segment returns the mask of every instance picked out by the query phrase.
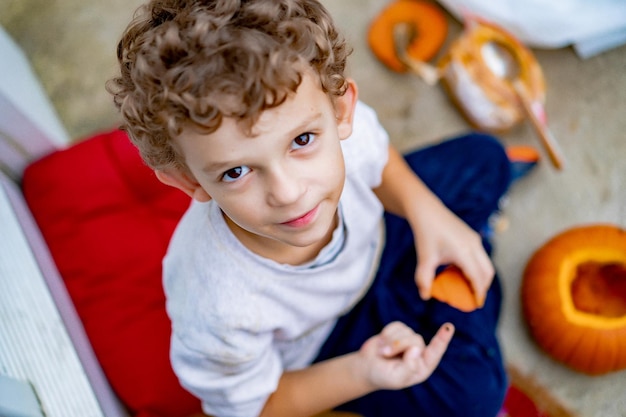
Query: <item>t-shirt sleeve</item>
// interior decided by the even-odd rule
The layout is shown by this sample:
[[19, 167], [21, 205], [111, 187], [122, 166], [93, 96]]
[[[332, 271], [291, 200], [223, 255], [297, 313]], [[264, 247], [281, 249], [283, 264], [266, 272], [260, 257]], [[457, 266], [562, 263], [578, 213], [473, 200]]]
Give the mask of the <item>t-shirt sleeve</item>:
[[377, 187], [382, 182], [382, 173], [388, 159], [388, 154], [389, 138], [387, 133], [380, 123], [374, 110], [362, 102], [358, 102], [356, 108], [354, 119], [352, 135], [342, 142], [342, 148], [346, 165], [346, 174], [350, 176], [355, 176], [365, 183], [371, 188]]
[[174, 334], [171, 345], [171, 357], [172, 365], [181, 382], [182, 386], [201, 399], [204, 412], [215, 417], [246, 417], [259, 415], [268, 397], [276, 388], [283, 371], [279, 354], [271, 342], [271, 334], [251, 334], [244, 331], [224, 329], [202, 334], [202, 340], [192, 340], [193, 346]]

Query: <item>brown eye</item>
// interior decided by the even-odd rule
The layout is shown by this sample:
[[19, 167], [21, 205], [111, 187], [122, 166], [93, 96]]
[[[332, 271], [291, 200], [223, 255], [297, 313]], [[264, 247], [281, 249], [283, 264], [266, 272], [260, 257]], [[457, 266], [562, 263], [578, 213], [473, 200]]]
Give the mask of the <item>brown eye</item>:
[[312, 133], [304, 133], [302, 134], [297, 136], [293, 141], [292, 149], [298, 149], [306, 146], [310, 144], [314, 141], [315, 137]]
[[233, 182], [246, 175], [250, 170], [251, 169], [246, 166], [240, 166], [231, 169], [225, 172], [222, 176], [223, 181], [228, 182]]

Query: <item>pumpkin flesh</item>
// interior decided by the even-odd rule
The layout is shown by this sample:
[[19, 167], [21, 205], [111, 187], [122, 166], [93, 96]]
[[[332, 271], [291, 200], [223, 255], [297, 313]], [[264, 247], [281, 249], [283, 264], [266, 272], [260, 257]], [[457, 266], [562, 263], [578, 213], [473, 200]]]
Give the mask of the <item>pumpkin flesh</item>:
[[572, 299], [576, 310], [598, 316], [613, 318], [617, 318], [626, 316], [626, 265], [618, 263], [601, 263], [594, 261], [589, 261], [578, 265], [576, 275], [571, 285]]
[[478, 300], [468, 280], [460, 269], [454, 266], [449, 266], [438, 274], [433, 282], [431, 289], [431, 296], [436, 299], [449, 305], [461, 311], [470, 312], [482, 307], [484, 304], [484, 300]]
[[[626, 294], [624, 272], [626, 268], [626, 253], [620, 253], [604, 248], [600, 249], [579, 251], [571, 254], [571, 258], [563, 263], [560, 276], [559, 289], [561, 294], [562, 306], [564, 313], [571, 322], [596, 328], [614, 329], [626, 326]], [[601, 275], [599, 271], [602, 267], [614, 273]], [[605, 311], [609, 307], [609, 302], [614, 310], [612, 316]], [[599, 312], [589, 311], [592, 307], [603, 310]], [[622, 271], [620, 284], [620, 270]]]

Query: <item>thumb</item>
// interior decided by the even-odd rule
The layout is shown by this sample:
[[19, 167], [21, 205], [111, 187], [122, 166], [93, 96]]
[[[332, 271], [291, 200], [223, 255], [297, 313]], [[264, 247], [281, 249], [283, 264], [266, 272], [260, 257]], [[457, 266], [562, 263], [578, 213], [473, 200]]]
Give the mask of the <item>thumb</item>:
[[415, 279], [416, 283], [420, 296], [423, 300], [427, 300], [431, 298], [431, 288], [433, 280], [435, 275], [436, 265], [432, 265], [426, 262], [419, 262], [415, 274]]

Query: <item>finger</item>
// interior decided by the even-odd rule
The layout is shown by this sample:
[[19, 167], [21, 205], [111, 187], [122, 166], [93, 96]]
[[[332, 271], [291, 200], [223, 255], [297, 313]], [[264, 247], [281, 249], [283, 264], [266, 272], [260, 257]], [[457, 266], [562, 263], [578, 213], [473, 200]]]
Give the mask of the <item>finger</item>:
[[393, 322], [386, 326], [381, 333], [380, 346], [380, 353], [384, 356], [389, 357], [393, 357], [401, 354], [411, 347], [416, 347], [420, 350], [424, 348], [425, 343], [421, 335], [416, 334], [414, 331], [403, 323], [399, 322]]
[[485, 301], [486, 295], [495, 274], [495, 270], [491, 261], [491, 260], [485, 252], [482, 252], [477, 254], [474, 260], [461, 268], [469, 279], [478, 305], [482, 307]]
[[402, 356], [406, 355], [407, 351], [411, 349], [417, 349], [419, 353], [424, 349], [426, 345], [424, 340], [421, 335], [414, 333], [410, 335], [404, 335], [394, 339], [391, 343], [385, 346], [382, 352], [384, 356], [389, 357]]
[[441, 326], [431, 341], [424, 349], [421, 356], [424, 363], [428, 369], [432, 370], [436, 368], [448, 347], [450, 342], [451, 341], [455, 331], [454, 326], [450, 323], [446, 323]]
[[436, 265], [432, 265], [426, 262], [418, 262], [418, 265], [416, 269], [415, 278], [416, 283], [420, 296], [423, 300], [427, 300], [431, 298], [431, 288], [435, 275]]
[[402, 358], [407, 368], [414, 372], [419, 371], [419, 359], [425, 347], [425, 346], [420, 347], [416, 346], [410, 346], [404, 353]]
[[398, 338], [398, 334], [402, 332], [405, 326], [403, 323], [396, 321], [397, 322], [392, 322], [386, 325], [380, 333], [379, 344], [379, 352], [384, 356], [389, 357], [395, 355], [395, 347], [396, 343], [394, 341]]

